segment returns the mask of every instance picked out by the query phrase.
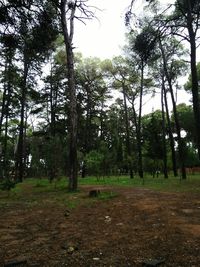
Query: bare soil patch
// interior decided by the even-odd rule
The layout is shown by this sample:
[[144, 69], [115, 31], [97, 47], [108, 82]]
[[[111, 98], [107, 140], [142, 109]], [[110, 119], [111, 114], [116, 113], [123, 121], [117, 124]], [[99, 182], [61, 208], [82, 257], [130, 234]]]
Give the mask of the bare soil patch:
[[81, 193], [70, 196], [79, 204], [73, 208], [69, 205], [57, 203], [51, 194], [44, 193], [38, 194], [35, 203], [28, 203], [28, 193], [23, 200], [6, 205], [0, 207], [0, 266], [9, 266], [12, 260], [22, 264], [12, 266], [51, 266], [92, 267], [101, 266], [112, 267], [147, 266], [155, 263], [154, 260], [163, 261], [160, 266], [200, 267], [200, 196], [193, 193], [166, 193], [149, 190], [123, 187], [97, 186], [95, 188], [102, 191], [111, 191], [117, 195], [110, 199], [102, 200], [98, 199], [94, 200], [88, 197], [89, 191], [95, 187], [81, 186]]

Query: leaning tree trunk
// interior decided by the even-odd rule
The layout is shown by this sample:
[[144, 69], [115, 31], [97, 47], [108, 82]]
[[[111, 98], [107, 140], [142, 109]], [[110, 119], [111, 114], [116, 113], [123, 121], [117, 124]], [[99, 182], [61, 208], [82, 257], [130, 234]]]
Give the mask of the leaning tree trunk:
[[77, 108], [76, 89], [75, 85], [74, 62], [73, 47], [72, 43], [74, 30], [74, 24], [75, 4], [72, 8], [70, 19], [70, 34], [68, 31], [66, 13], [66, 9], [67, 1], [63, 0], [61, 2], [61, 17], [62, 29], [64, 37], [65, 46], [67, 59], [67, 72], [68, 84], [70, 109], [69, 116], [70, 123], [69, 130], [69, 184], [68, 186], [70, 191], [76, 191], [78, 184], [78, 179], [77, 170], [78, 166], [77, 157]]

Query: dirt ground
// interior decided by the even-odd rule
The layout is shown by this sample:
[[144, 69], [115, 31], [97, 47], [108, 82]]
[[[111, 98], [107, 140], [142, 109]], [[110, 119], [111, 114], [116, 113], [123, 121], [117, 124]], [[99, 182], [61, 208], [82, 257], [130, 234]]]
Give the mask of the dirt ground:
[[91, 187], [83, 186], [80, 193], [71, 197], [79, 200], [79, 205], [73, 208], [58, 204], [46, 196], [38, 198], [38, 203], [33, 205], [27, 201], [0, 206], [0, 258], [1, 266], [42, 266], [52, 267], [56, 266], [89, 267], [96, 267], [100, 266], [113, 267], [144, 266], [161, 266], [200, 267], [200, 196], [193, 193], [163, 193], [145, 189], [110, 187], [95, 187], [101, 190], [116, 193], [114, 198], [103, 200], [90, 201], [88, 195]]

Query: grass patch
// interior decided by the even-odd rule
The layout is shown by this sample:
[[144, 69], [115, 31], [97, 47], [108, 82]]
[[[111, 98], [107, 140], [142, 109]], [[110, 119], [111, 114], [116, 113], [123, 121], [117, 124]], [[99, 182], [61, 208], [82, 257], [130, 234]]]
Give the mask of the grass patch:
[[110, 191], [108, 192], [104, 191], [106, 192], [100, 192], [99, 197], [98, 195], [98, 199], [103, 200], [109, 200], [114, 198], [118, 196], [118, 194], [114, 192]]
[[200, 175], [191, 175], [185, 180], [180, 180], [179, 177], [170, 177], [167, 179], [162, 178], [164, 177], [154, 178], [147, 176], [143, 179], [139, 178], [140, 177], [135, 177], [131, 179], [127, 176], [122, 176], [118, 177], [114, 176], [109, 177], [105, 177], [97, 180], [98, 179], [94, 177], [80, 178], [79, 180], [79, 184], [82, 185], [100, 185], [121, 186], [138, 187], [143, 188], [147, 188], [160, 191], [181, 192], [200, 192]]
[[[70, 209], [73, 209], [80, 205], [84, 204], [89, 205], [95, 201], [112, 199], [118, 195], [114, 191], [102, 191], [100, 195], [95, 199], [84, 197], [84, 193], [80, 191], [72, 192], [68, 192], [66, 177], [59, 179], [55, 182], [49, 183], [48, 179], [43, 179], [27, 179], [22, 183], [17, 184], [14, 188], [11, 189], [9, 195], [4, 191], [0, 191], [0, 208], [3, 207], [15, 205], [22, 205], [26, 207], [30, 207], [38, 205], [45, 205], [48, 203], [63, 205]], [[180, 180], [179, 178], [169, 177], [167, 180], [162, 177], [154, 178], [146, 176], [144, 180], [137, 177], [131, 179], [127, 176], [122, 176], [118, 177], [114, 176], [110, 177], [105, 177], [97, 180], [96, 177], [79, 178], [79, 185], [104, 185], [116, 187], [119, 186], [142, 188], [146, 188], [159, 191], [172, 192], [183, 192], [200, 193], [200, 175], [191, 175], [185, 180]]]

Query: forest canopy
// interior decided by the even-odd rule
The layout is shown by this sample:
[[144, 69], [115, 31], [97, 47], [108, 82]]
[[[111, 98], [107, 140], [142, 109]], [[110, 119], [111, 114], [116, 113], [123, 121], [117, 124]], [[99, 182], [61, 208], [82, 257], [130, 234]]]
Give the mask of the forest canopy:
[[[134, 0], [124, 17], [127, 28], [127, 43], [120, 56], [104, 60], [94, 57], [85, 57], [80, 53], [74, 53], [74, 24], [76, 20], [89, 23], [95, 16], [94, 8], [89, 6], [89, 0], [78, 0], [74, 1], [60, 0], [43, 1], [39, 0], [16, 1], [4, 0], [0, 2], [0, 47], [1, 53], [0, 74], [0, 179], [21, 182], [27, 177], [48, 177], [50, 181], [62, 176], [67, 176], [69, 190], [76, 190], [78, 185], [78, 177], [129, 174], [131, 179], [138, 175], [142, 179], [146, 173], [153, 176], [159, 171], [167, 178], [170, 171], [176, 178], [179, 171], [183, 180], [187, 177], [187, 168], [199, 166], [200, 150], [200, 115], [199, 92], [200, 68], [197, 59], [197, 49], [199, 45], [200, 1], [177, 0], [172, 4], [166, 5], [164, 10], [158, 1], [148, 1], [143, 17], [134, 17]], [[145, 99], [159, 95], [160, 109], [154, 110], [148, 114], [143, 113]], [[177, 91], [184, 90], [191, 93], [191, 102], [188, 106], [184, 103], [177, 104], [176, 97]], [[184, 85], [180, 85], [179, 80], [189, 73], [188, 80]]]

